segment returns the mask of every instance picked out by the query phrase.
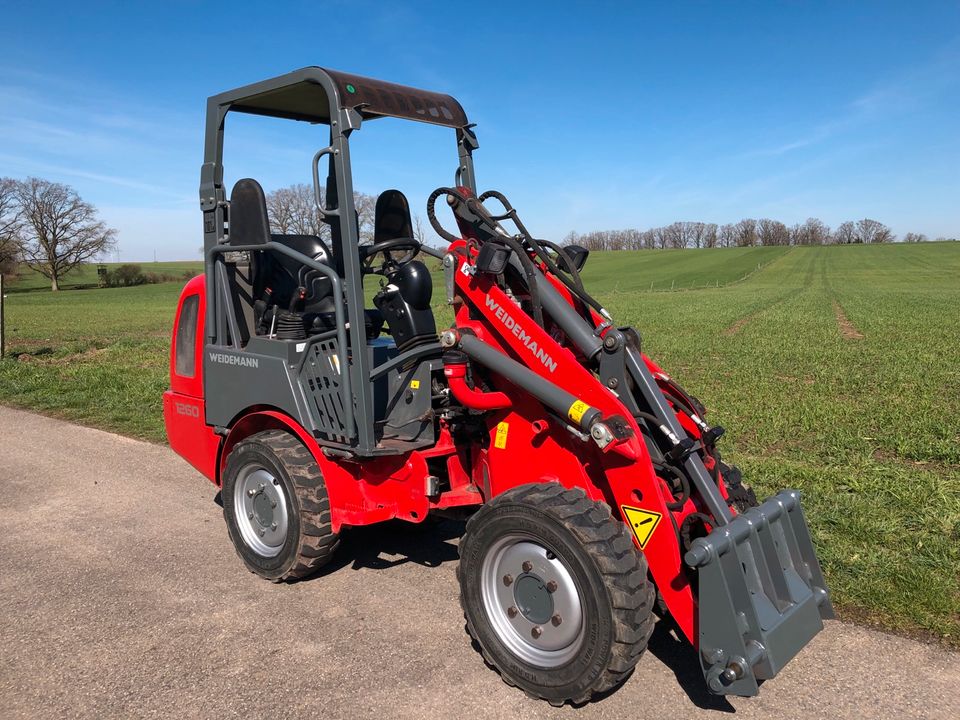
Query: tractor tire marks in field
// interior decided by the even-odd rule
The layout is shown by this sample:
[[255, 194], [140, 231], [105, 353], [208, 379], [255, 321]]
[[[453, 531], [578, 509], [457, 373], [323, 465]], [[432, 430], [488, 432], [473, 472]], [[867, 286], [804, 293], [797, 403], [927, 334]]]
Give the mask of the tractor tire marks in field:
[[759, 316], [792, 299], [802, 292], [806, 288], [801, 287], [786, 292], [776, 299], [771, 302], [767, 303], [756, 309], [752, 309], [729, 326], [721, 331], [721, 335], [729, 337], [738, 334], [742, 329]]
[[841, 335], [846, 340], [863, 340], [864, 334], [857, 329], [846, 316], [840, 303], [835, 298], [833, 301], [833, 308]]
[[[794, 298], [802, 292], [810, 288], [813, 284], [816, 258], [811, 256], [800, 286], [784, 292], [781, 296], [768, 303], [756, 303], [742, 316], [722, 331], [721, 335], [728, 337], [737, 335], [741, 330], [760, 315]], [[777, 260], [781, 261], [789, 255], [788, 253]], [[766, 267], [775, 264], [768, 262]], [[758, 272], [762, 273], [762, 269]]]
[[820, 252], [820, 261], [821, 281], [832, 302], [832, 306], [838, 328], [841, 335], [845, 340], [861, 340], [865, 337], [848, 318], [838, 298], [838, 294], [831, 281], [829, 273], [827, 269], [827, 254]]

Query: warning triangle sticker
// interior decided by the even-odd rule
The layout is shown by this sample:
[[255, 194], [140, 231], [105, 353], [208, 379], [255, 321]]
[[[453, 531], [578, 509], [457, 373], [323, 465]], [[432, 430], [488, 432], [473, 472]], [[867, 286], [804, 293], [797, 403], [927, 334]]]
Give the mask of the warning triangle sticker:
[[624, 505], [620, 506], [632, 531], [636, 537], [641, 550], [643, 550], [657, 527], [662, 517], [660, 513]]

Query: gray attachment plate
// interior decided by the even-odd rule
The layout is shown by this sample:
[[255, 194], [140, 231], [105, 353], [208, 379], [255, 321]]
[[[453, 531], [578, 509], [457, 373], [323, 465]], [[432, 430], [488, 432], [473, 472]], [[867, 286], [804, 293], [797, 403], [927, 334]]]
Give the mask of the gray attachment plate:
[[687, 564], [698, 569], [699, 644], [701, 664], [709, 688], [713, 693], [750, 696], [758, 693], [758, 681], [774, 677], [823, 627], [822, 620], [835, 617], [796, 490], [786, 490], [695, 541], [684, 557]]

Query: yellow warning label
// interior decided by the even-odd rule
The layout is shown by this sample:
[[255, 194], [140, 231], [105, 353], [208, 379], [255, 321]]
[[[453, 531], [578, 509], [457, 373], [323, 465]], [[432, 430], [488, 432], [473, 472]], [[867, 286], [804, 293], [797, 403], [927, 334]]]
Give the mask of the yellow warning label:
[[420, 385], [420, 381], [415, 379], [416, 380], [411, 380], [409, 387], [414, 390], [419, 389]]
[[579, 423], [584, 414], [590, 409], [589, 405], [577, 399], [570, 407], [568, 410], [568, 417], [574, 422]]
[[494, 447], [498, 449], [505, 449], [507, 441], [509, 429], [509, 423], [505, 421], [498, 423], [496, 430], [494, 442]]
[[633, 532], [636, 537], [641, 550], [644, 549], [658, 525], [662, 517], [660, 513], [624, 505], [620, 506]]

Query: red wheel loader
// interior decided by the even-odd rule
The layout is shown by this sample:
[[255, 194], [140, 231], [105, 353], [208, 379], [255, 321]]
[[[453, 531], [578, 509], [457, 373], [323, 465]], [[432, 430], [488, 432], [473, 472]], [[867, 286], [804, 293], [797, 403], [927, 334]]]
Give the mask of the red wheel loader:
[[[331, 559], [343, 528], [399, 519], [418, 524], [434, 513], [469, 516], [460, 546], [459, 583], [468, 632], [506, 682], [554, 704], [580, 703], [623, 682], [641, 657], [657, 617], [669, 616], [697, 650], [706, 684], [716, 694], [752, 695], [818, 633], [833, 611], [796, 491], [784, 491], [759, 505], [737, 470], [722, 461], [717, 446], [723, 428], [708, 424], [700, 403], [643, 353], [639, 332], [619, 324], [585, 288], [580, 275], [588, 250], [535, 238], [502, 192], [477, 192], [473, 161], [478, 139], [460, 104], [453, 97], [312, 66], [209, 98], [200, 189], [206, 272], [186, 285], [177, 309], [164, 411], [170, 445], [219, 488], [229, 535], [247, 569], [273, 582], [304, 578]], [[388, 189], [377, 197], [373, 244], [360, 244], [349, 151], [365, 125], [385, 116], [451, 128], [459, 155], [452, 185], [439, 187], [427, 200], [426, 216], [447, 247], [436, 251], [415, 239], [406, 196]], [[225, 121], [232, 113], [249, 113], [317, 124], [330, 132], [311, 160], [315, 202], [330, 237], [272, 233], [262, 188], [254, 179], [241, 179], [226, 193], [222, 160]], [[438, 332], [432, 307], [444, 298], [456, 315], [452, 326]], [[434, 255], [443, 267], [443, 288], [436, 288], [421, 255]], [[367, 309], [362, 280], [379, 274], [380, 288]]]

